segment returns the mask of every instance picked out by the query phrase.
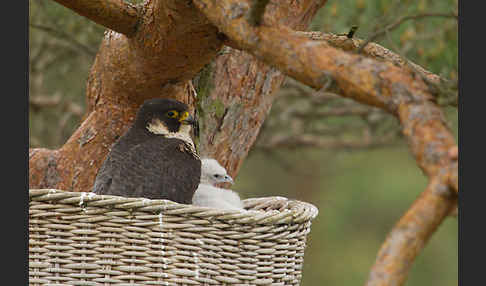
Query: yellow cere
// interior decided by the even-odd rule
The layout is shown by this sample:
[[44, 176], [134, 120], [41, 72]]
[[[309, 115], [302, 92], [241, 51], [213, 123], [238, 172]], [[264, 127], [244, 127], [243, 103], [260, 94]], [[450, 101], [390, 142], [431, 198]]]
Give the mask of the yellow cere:
[[182, 114], [179, 119], [179, 121], [183, 121], [184, 120], [188, 117], [189, 117], [189, 113], [187, 111], [183, 113]]

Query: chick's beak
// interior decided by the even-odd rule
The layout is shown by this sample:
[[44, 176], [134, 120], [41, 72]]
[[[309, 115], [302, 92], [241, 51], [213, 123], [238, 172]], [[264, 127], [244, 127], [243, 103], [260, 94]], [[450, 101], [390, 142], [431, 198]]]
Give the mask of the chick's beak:
[[232, 178], [233, 177], [228, 176], [230, 175], [225, 175], [224, 180], [224, 181], [228, 183], [233, 184], [234, 182]]

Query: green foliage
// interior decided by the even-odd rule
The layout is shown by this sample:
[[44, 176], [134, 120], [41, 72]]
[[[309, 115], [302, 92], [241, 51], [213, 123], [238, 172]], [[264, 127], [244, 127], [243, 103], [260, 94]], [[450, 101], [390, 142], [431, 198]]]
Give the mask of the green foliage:
[[[355, 35], [356, 38], [366, 39], [376, 31], [396, 21], [402, 16], [415, 15], [427, 13], [457, 13], [457, 0], [443, 0], [439, 1], [429, 0], [408, 1], [392, 0], [369, 1], [361, 0], [329, 0], [325, 6], [314, 19], [311, 26], [312, 30], [320, 30], [332, 33], [347, 33], [353, 24], [359, 27]], [[442, 74], [449, 78], [457, 78], [458, 64], [458, 30], [457, 22], [454, 18], [432, 17], [428, 17], [420, 19], [405, 21], [397, 28], [389, 32], [390, 40], [385, 36], [376, 41], [378, 43], [400, 54], [436, 74]], [[399, 48], [398, 52], [395, 47]]]
[[[233, 188], [244, 198], [276, 195], [311, 202], [319, 208], [319, 214], [312, 224], [305, 256], [303, 272], [303, 286], [326, 285], [335, 285], [346, 286], [363, 285], [375, 260], [377, 252], [390, 230], [426, 186], [427, 180], [418, 167], [409, 152], [405, 143], [397, 147], [366, 151], [341, 152], [312, 150], [302, 150], [289, 153], [282, 151], [276, 154], [278, 159], [265, 152], [256, 152], [246, 160]], [[406, 285], [457, 286], [458, 268], [457, 219], [449, 217], [434, 235], [417, 259], [412, 268]]]
[[30, 47], [29, 60], [29, 96], [31, 101], [40, 97], [46, 99], [59, 99], [59, 103], [49, 107], [30, 105], [29, 121], [30, 147], [36, 147], [57, 148], [63, 145], [79, 125], [81, 118], [79, 113], [73, 114], [68, 106], [73, 104], [83, 112], [86, 104], [85, 95], [86, 81], [97, 50], [103, 35], [104, 28], [96, 24], [51, 0], [29, 0], [29, 43]]
[[[319, 208], [319, 215], [313, 223], [306, 251], [302, 285], [338, 285], [342, 286], [363, 285], [375, 260], [378, 250], [393, 226], [425, 188], [427, 181], [411, 155], [405, 143], [394, 147], [349, 152], [328, 150], [281, 150], [270, 153], [256, 151], [245, 161], [233, 187], [244, 197], [281, 195], [313, 203]], [[426, 13], [449, 13], [457, 10], [457, 1], [448, 0], [440, 1], [427, 0], [411, 1], [382, 0], [378, 1], [353, 0], [329, 0], [314, 19], [310, 29], [339, 34], [347, 33], [354, 24], [360, 26], [354, 37], [366, 39], [376, 31], [392, 23], [402, 16]], [[458, 64], [458, 42], [457, 21], [452, 18], [431, 18], [406, 21], [377, 42], [429, 70], [444, 77], [457, 80]], [[439, 228], [412, 266], [406, 285], [458, 285], [458, 269], [457, 218], [448, 218]], [[287, 105], [306, 109], [302, 99], [293, 98], [286, 101], [276, 100], [267, 122], [275, 122], [277, 131], [289, 130], [289, 124], [282, 123], [280, 117]], [[320, 122], [324, 122], [330, 129], [341, 129], [345, 126], [363, 124], [354, 117], [349, 116], [316, 120], [303, 128], [311, 129]], [[449, 107], [445, 109], [449, 125], [457, 139], [458, 133], [458, 109]], [[395, 120], [381, 117], [378, 127], [385, 130], [398, 129]], [[334, 104], [343, 104], [344, 99]], [[331, 103], [324, 108], [332, 108]]]

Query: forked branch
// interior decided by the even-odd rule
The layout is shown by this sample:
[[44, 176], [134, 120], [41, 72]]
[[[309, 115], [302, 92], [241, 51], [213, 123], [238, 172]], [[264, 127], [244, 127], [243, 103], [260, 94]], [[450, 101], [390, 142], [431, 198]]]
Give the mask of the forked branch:
[[135, 6], [123, 0], [53, 0], [83, 16], [103, 26], [112, 30], [123, 34], [129, 37], [135, 34], [137, 24], [139, 20], [137, 9]]
[[458, 188], [457, 181], [457, 161], [448, 154], [457, 147], [454, 138], [446, 124], [443, 112], [437, 104], [432, 90], [422, 76], [412, 69], [397, 66], [391, 62], [375, 60], [365, 56], [349, 53], [323, 42], [317, 42], [296, 35], [295, 32], [285, 27], [257, 26], [250, 25], [246, 20], [246, 16], [251, 6], [250, 1], [234, 0], [193, 0], [197, 7], [238, 47], [252, 54], [265, 63], [275, 66], [284, 73], [309, 86], [319, 90], [333, 78], [341, 95], [365, 104], [378, 107], [396, 116], [403, 127], [403, 131], [418, 164], [429, 178], [429, 186], [398, 223], [385, 241], [371, 272], [367, 285], [403, 285], [413, 261], [430, 237], [456, 204]]
[[457, 197], [450, 192], [448, 187], [447, 178], [443, 177], [436, 177], [430, 181], [428, 187], [416, 200], [410, 208], [394, 227], [379, 250], [376, 261], [371, 270], [366, 286], [403, 285], [407, 277], [408, 272], [414, 260], [441, 223], [449, 214], [457, 202]]
[[321, 89], [331, 77], [336, 83], [341, 95], [365, 104], [379, 107], [396, 116], [404, 127], [404, 133], [419, 165], [429, 177], [435, 176], [442, 167], [448, 170], [453, 163], [448, 156], [448, 150], [456, 146], [454, 138], [444, 121], [442, 111], [434, 102], [435, 98], [422, 78], [409, 69], [398, 67], [390, 62], [374, 60], [361, 55], [351, 54], [331, 46], [325, 42], [317, 42], [296, 35], [295, 32], [285, 27], [253, 26], [248, 23], [245, 16], [250, 10], [250, 1], [227, 0], [223, 1], [207, 0], [194, 0], [195, 4], [208, 18], [217, 27], [242, 49], [247, 51], [266, 63], [275, 66], [283, 72], [303, 83], [316, 89]]
[[325, 41], [334, 47], [342, 49], [346, 51], [358, 52], [361, 46], [363, 46], [362, 54], [375, 59], [382, 60], [393, 63], [397, 66], [404, 68], [407, 68], [407, 63], [423, 76], [433, 83], [440, 83], [441, 77], [412, 62], [402, 58], [401, 56], [378, 44], [370, 42], [364, 47], [364, 40], [356, 38], [351, 38], [351, 39], [344, 35], [338, 35], [330, 33], [325, 33], [318, 31], [296, 31], [294, 35], [305, 37], [317, 41]]
[[453, 13], [422, 13], [422, 14], [402, 16], [399, 19], [374, 33], [359, 47], [358, 52], [361, 52], [370, 42], [374, 41], [388, 32], [396, 28], [403, 23], [409, 20], [413, 20], [426, 18], [433, 17], [439, 17], [454, 18], [458, 21], [458, 15]]

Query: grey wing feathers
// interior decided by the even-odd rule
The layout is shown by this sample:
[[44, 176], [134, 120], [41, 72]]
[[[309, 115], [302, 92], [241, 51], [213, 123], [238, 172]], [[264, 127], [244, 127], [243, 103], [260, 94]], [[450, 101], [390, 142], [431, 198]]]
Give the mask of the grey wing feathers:
[[112, 164], [111, 163], [111, 157], [109, 153], [108, 155], [104, 162], [100, 168], [96, 177], [92, 192], [102, 195], [104, 194], [108, 194], [112, 182], [112, 178], [111, 176], [107, 170], [109, 170]]
[[129, 197], [142, 197], [154, 199], [169, 199], [181, 203], [190, 203], [193, 194], [199, 182], [200, 172], [200, 161], [197, 160], [188, 153], [180, 151], [179, 145], [182, 144], [179, 140], [154, 138], [135, 145], [124, 153], [113, 150], [100, 170], [99, 179], [97, 178], [94, 189], [95, 193], [103, 194], [118, 195]]

